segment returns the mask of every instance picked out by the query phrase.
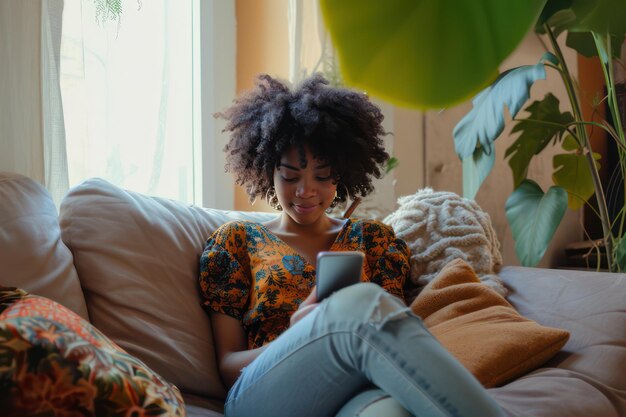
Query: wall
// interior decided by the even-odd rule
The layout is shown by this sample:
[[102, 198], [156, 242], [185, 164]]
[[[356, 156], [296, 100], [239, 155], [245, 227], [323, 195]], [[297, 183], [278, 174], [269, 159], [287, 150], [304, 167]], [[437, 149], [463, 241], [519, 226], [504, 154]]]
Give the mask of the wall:
[[40, 69], [41, 65], [41, 51], [40, 30], [41, 2], [37, 0], [1, 0], [0, 5], [0, 171], [11, 171], [26, 175], [43, 183], [44, 179], [43, 147], [41, 122], [42, 118], [41, 85]]
[[394, 147], [394, 152], [399, 161], [399, 165], [395, 170], [395, 191], [397, 196], [409, 195], [415, 193], [418, 189], [426, 186], [425, 177], [426, 173], [425, 168], [425, 143], [424, 139], [426, 126], [426, 118], [423, 112], [415, 110], [396, 107], [394, 115], [395, 138]]
[[[253, 88], [256, 76], [261, 73], [267, 73], [287, 80], [289, 75], [288, 50], [287, 0], [236, 0], [237, 40], [237, 95]], [[234, 208], [240, 210], [273, 211], [265, 202], [258, 199], [253, 206], [248, 202], [248, 196], [242, 186], [236, 186]], [[225, 142], [228, 137], [224, 136]]]

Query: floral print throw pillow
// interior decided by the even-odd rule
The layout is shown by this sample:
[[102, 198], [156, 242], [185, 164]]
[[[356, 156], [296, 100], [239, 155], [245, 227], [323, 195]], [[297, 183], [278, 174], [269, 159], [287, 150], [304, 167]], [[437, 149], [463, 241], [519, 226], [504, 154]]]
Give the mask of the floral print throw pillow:
[[185, 417], [184, 403], [178, 389], [165, 381], [139, 360], [128, 354], [89, 323], [68, 309], [49, 299], [29, 294], [17, 288], [0, 286], [0, 408], [3, 416], [142, 416]]

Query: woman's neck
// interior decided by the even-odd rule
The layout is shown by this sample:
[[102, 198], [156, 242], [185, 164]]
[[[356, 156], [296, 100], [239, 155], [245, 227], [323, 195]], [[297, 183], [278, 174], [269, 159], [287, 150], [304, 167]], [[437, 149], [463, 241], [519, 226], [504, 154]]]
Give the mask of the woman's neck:
[[337, 226], [336, 221], [325, 214], [319, 218], [316, 222], [309, 224], [300, 224], [294, 221], [290, 216], [283, 212], [278, 219], [277, 228], [279, 232], [287, 234], [304, 235], [317, 235], [326, 234]]

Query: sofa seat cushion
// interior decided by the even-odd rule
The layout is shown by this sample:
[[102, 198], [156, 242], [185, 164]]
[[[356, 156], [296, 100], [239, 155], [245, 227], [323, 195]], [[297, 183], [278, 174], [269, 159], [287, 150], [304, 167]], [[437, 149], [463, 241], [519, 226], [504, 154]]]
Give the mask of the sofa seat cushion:
[[137, 357], [184, 392], [224, 400], [225, 391], [218, 373], [209, 317], [202, 308], [198, 283], [200, 259], [206, 241], [215, 229], [230, 220], [243, 219], [262, 221], [274, 218], [273, 214], [238, 213], [191, 206], [175, 201], [123, 190], [101, 179], [91, 179], [70, 190], [60, 206], [60, 223], [64, 242], [71, 249], [93, 324], [133, 356]]
[[425, 324], [436, 338], [486, 387], [494, 387], [514, 379], [540, 366], [557, 353], [568, 340], [569, 333], [561, 329], [543, 326], [521, 315], [499, 294], [491, 288], [483, 284], [470, 266], [463, 259], [457, 259], [447, 264], [437, 276], [431, 281], [411, 304], [412, 310], [423, 319]]
[[17, 416], [44, 415], [160, 415], [166, 417], [183, 417], [185, 413], [182, 397], [177, 388], [169, 384], [140, 361], [125, 352], [89, 323], [68, 309], [47, 298], [31, 295], [13, 287], [0, 287], [0, 402], [1, 415]]
[[0, 172], [0, 285], [19, 287], [29, 292], [49, 298], [65, 306], [84, 318], [88, 318], [85, 300], [73, 262], [72, 254], [61, 240], [61, 232], [58, 222], [56, 208], [49, 193], [42, 185], [31, 179], [21, 175], [7, 172]]

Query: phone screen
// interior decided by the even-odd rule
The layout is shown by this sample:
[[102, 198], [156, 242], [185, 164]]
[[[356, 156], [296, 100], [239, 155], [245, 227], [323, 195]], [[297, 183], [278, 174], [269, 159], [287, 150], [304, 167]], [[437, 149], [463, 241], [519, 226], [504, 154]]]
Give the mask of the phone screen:
[[351, 251], [343, 252], [319, 252], [317, 259], [316, 284], [318, 301], [322, 300], [334, 292], [339, 290], [347, 286], [360, 282], [362, 272], [364, 257], [363, 252]]

